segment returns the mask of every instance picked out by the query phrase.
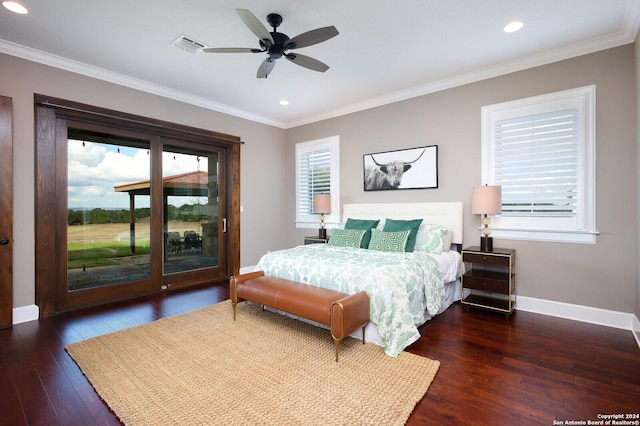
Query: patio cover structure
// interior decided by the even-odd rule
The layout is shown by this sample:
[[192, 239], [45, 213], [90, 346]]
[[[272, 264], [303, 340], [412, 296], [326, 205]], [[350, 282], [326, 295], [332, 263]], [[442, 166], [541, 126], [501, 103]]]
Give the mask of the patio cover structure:
[[[205, 171], [195, 171], [166, 177], [162, 179], [163, 185], [163, 228], [166, 236], [168, 220], [168, 196], [209, 197], [209, 190], [208, 173]], [[143, 181], [119, 185], [114, 187], [115, 192], [127, 192], [129, 196], [130, 220], [130, 244], [131, 254], [135, 254], [135, 195], [150, 195], [150, 180]]]

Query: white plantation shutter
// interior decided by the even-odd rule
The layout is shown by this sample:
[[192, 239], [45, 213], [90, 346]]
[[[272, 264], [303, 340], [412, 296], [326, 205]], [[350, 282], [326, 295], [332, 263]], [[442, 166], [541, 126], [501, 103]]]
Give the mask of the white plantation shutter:
[[502, 187], [502, 216], [536, 216], [575, 217], [577, 212], [576, 198], [578, 194], [577, 170], [578, 166], [578, 112], [576, 108], [572, 108], [495, 121], [495, 184]]
[[300, 214], [313, 214], [313, 195], [323, 193], [331, 193], [331, 150], [327, 148], [320, 149], [301, 153], [298, 162], [298, 197], [299, 201], [298, 208]]
[[320, 223], [320, 214], [313, 214], [313, 194], [330, 193], [332, 210], [330, 214], [324, 216], [326, 225], [338, 224], [341, 210], [339, 188], [339, 136], [335, 136], [296, 144], [296, 227], [317, 228]]
[[595, 243], [596, 228], [595, 213], [595, 85], [482, 107], [482, 180], [481, 184], [498, 185], [502, 187], [502, 212], [492, 219], [492, 236], [499, 238], [587, 243]]

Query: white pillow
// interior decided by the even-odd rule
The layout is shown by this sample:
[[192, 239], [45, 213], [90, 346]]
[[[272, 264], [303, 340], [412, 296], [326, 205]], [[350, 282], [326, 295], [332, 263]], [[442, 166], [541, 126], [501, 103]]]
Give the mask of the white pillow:
[[451, 230], [447, 229], [447, 234], [444, 249], [443, 247], [443, 252], [449, 252], [452, 244], [453, 242], [454, 232]]
[[420, 225], [417, 233], [414, 251], [419, 252], [425, 252], [439, 254], [445, 251], [449, 251], [451, 243], [453, 237], [452, 232], [448, 232], [446, 228], [442, 226], [433, 224], [424, 223]]

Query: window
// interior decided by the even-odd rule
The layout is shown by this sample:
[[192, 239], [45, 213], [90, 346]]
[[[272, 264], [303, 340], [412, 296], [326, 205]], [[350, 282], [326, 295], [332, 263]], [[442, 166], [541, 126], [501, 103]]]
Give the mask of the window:
[[492, 235], [499, 238], [586, 243], [595, 243], [595, 118], [595, 85], [581, 88], [488, 106], [482, 107], [482, 184], [502, 186], [502, 213], [492, 220]]
[[320, 223], [319, 215], [313, 213], [313, 195], [320, 193], [331, 193], [331, 213], [325, 216], [325, 223], [330, 226], [339, 223], [340, 217], [339, 170], [339, 136], [330, 137], [296, 144], [295, 152], [296, 164], [296, 227], [301, 228], [318, 228]]

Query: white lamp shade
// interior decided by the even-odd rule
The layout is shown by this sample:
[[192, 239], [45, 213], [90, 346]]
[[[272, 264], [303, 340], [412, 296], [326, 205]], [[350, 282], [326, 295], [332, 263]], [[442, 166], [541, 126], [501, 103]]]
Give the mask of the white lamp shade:
[[314, 213], [319, 214], [324, 214], [331, 213], [331, 194], [314, 194], [313, 199], [313, 209]]
[[501, 213], [501, 186], [479, 186], [473, 188], [472, 197], [472, 214], [497, 214]]

